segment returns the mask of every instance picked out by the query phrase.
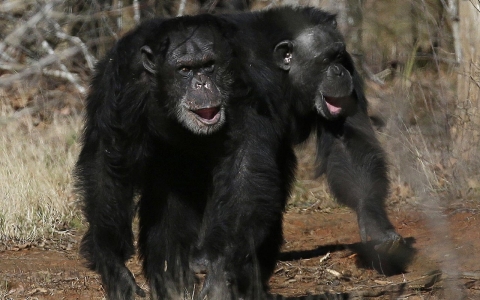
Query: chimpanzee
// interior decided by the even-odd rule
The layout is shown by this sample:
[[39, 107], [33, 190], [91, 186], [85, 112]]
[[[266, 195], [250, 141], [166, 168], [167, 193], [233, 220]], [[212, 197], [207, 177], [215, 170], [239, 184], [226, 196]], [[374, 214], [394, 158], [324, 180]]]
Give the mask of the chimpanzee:
[[118, 41], [112, 50], [98, 63], [86, 104], [86, 121], [83, 136], [83, 145], [75, 170], [77, 188], [82, 197], [84, 213], [89, 226], [81, 245], [81, 254], [89, 261], [89, 267], [100, 274], [109, 299], [133, 299], [135, 293], [144, 296], [144, 292], [137, 285], [125, 262], [134, 253], [132, 223], [135, 212], [134, 195], [140, 194], [139, 208], [140, 226], [139, 246], [145, 274], [149, 281], [151, 294], [156, 299], [176, 299], [177, 294], [183, 293], [183, 286], [190, 287], [193, 276], [187, 272], [189, 252], [196, 240], [207, 198], [212, 190], [212, 178], [225, 154], [227, 136], [226, 107], [234, 92], [235, 74], [231, 64], [232, 52], [225, 34], [232, 34], [227, 23], [213, 16], [206, 15], [197, 17], [183, 17], [169, 20], [157, 19], [145, 23]]
[[[304, 99], [309, 99], [316, 88], [315, 103], [318, 112], [316, 125], [319, 168], [317, 174], [325, 173], [332, 192], [339, 201], [354, 209], [357, 213], [361, 239], [365, 243], [369, 237], [385, 248], [397, 245], [402, 238], [396, 233], [385, 212], [384, 202], [388, 194], [389, 185], [385, 155], [376, 137], [367, 113], [367, 104], [360, 77], [354, 68], [352, 59], [345, 51], [345, 45], [340, 34], [336, 29], [336, 22], [332, 15], [328, 16], [325, 12], [309, 8], [299, 8], [293, 13], [286, 7], [275, 12], [291, 22], [283, 25], [297, 33], [291, 45], [280, 43], [275, 49], [280, 48], [285, 61], [278, 60], [281, 68], [289, 69], [289, 79], [295, 91], [293, 95], [305, 94]], [[307, 24], [303, 27], [291, 17], [300, 14], [305, 16]], [[287, 52], [284, 48], [293, 49]]]
[[[290, 145], [283, 144], [284, 150], [305, 140], [314, 128], [317, 133], [317, 144], [318, 174], [325, 173], [331, 189], [336, 198], [357, 212], [361, 238], [364, 243], [369, 237], [385, 249], [396, 246], [402, 239], [395, 231], [386, 214], [384, 204], [389, 185], [384, 152], [378, 142], [367, 115], [367, 104], [363, 91], [362, 83], [351, 58], [345, 50], [345, 45], [336, 27], [335, 16], [317, 9], [283, 7], [259, 12], [220, 16], [241, 28], [234, 35], [234, 48], [242, 49], [239, 59], [247, 76], [248, 85], [259, 94], [256, 98], [267, 99], [281, 112], [288, 106], [288, 114], [276, 113], [285, 120], [278, 122], [274, 130], [280, 134], [287, 134]], [[207, 296], [211, 299], [229, 299], [237, 297], [252, 299], [262, 298], [262, 291], [257, 289], [259, 284], [266, 289], [267, 281], [273, 270], [281, 239], [281, 223], [274, 208], [284, 211], [285, 195], [289, 193], [292, 177], [291, 173], [296, 164], [295, 159], [288, 156], [288, 164], [278, 163], [284, 176], [284, 191], [276, 197], [277, 201], [266, 203], [270, 198], [261, 193], [253, 193], [238, 186], [239, 178], [245, 178], [243, 171], [258, 172], [254, 168], [264, 163], [258, 162], [244, 165], [245, 153], [254, 153], [251, 149], [258, 149], [253, 142], [244, 144], [239, 149], [240, 161], [231, 155], [230, 172], [215, 181], [216, 186], [226, 187], [213, 189], [224, 193], [215, 196], [205, 213], [201, 235], [193, 259], [192, 268], [196, 270], [207, 270], [207, 276], [201, 296]], [[253, 128], [248, 128], [249, 132], [266, 131], [261, 125]], [[286, 157], [274, 156], [287, 162]]]

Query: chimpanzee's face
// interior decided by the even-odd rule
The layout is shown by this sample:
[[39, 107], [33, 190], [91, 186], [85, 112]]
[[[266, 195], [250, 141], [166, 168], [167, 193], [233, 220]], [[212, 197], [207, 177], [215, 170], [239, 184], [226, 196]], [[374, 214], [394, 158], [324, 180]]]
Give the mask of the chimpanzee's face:
[[217, 30], [207, 25], [203, 26], [197, 25], [180, 29], [169, 33], [162, 43], [162, 47], [155, 53], [147, 46], [143, 47], [147, 66], [153, 65], [160, 94], [168, 96], [163, 101], [170, 117], [176, 120], [186, 128], [196, 134], [210, 134], [219, 130], [225, 122], [225, 105], [228, 97], [229, 85], [232, 81], [230, 72], [228, 72], [229, 56], [231, 52], [228, 45], [221, 37]]
[[294, 41], [294, 47], [291, 60], [290, 79], [295, 86], [301, 86], [310, 95], [314, 95], [315, 106], [318, 112], [326, 118], [331, 119], [341, 115], [352, 105], [354, 100], [350, 98], [353, 88], [353, 82], [351, 72], [347, 67], [350, 65], [343, 40], [337, 31], [328, 26], [318, 26], [303, 31]]

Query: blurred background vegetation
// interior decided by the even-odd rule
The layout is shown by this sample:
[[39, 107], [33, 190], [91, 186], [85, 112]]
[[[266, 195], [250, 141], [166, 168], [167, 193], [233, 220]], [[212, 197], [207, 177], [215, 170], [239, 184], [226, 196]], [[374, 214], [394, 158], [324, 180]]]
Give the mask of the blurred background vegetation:
[[[462, 207], [466, 205], [479, 206], [480, 184], [479, 163], [480, 33], [480, 0], [339, 0], [142, 0], [85, 0], [81, 1], [5, 0], [0, 3], [0, 241], [11, 240], [25, 241], [44, 237], [52, 234], [82, 227], [82, 222], [71, 184], [71, 171], [79, 150], [78, 139], [81, 130], [83, 101], [94, 64], [122, 35], [143, 20], [158, 16], [172, 17], [203, 12], [212, 13], [262, 9], [282, 5], [312, 5], [337, 13], [340, 28], [346, 37], [347, 47], [354, 57], [358, 68], [365, 78], [371, 118], [388, 153], [391, 166], [392, 192], [388, 204], [396, 208]], [[291, 205], [297, 207], [327, 208], [334, 205], [324, 181], [312, 179], [313, 150], [307, 146], [299, 149], [300, 166]]]

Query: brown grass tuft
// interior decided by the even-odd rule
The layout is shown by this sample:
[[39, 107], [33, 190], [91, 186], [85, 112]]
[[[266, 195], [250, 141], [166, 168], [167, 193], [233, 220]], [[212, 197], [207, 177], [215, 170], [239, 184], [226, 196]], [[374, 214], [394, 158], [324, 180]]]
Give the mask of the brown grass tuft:
[[19, 120], [10, 120], [2, 113], [0, 127], [0, 241], [9, 240], [29, 241], [44, 237], [55, 232], [65, 230], [73, 226], [78, 218], [78, 211], [74, 206], [75, 199], [71, 191], [71, 171], [76, 159], [78, 151], [76, 137], [80, 124], [80, 118], [56, 118], [48, 125], [40, 124], [34, 127], [34, 121], [30, 116], [26, 116]]

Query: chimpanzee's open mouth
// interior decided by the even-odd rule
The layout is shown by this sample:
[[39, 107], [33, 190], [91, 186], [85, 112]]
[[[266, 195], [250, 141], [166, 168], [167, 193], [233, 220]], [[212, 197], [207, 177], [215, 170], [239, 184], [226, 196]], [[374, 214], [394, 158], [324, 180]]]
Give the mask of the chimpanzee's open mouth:
[[199, 121], [207, 125], [212, 125], [216, 123], [220, 120], [220, 116], [221, 106], [216, 106], [218, 107], [214, 107], [204, 108], [192, 111], [195, 115]]
[[315, 96], [315, 107], [318, 113], [324, 117], [324, 118], [333, 120], [339, 117], [348, 113], [347, 111], [352, 104], [353, 100], [350, 95], [338, 97], [327, 96], [320, 92]]
[[332, 116], [336, 116], [340, 114], [342, 110], [342, 104], [344, 97], [340, 98], [331, 97], [327, 96], [324, 96], [325, 103], [327, 108], [329, 112]]

